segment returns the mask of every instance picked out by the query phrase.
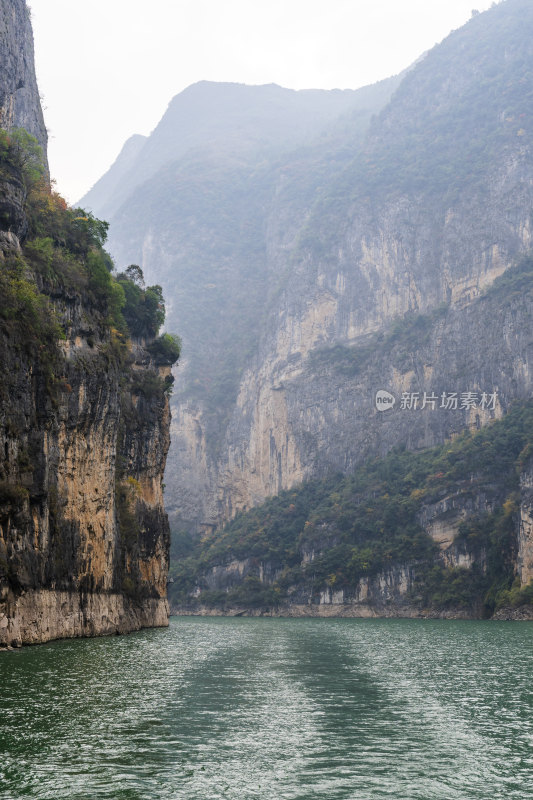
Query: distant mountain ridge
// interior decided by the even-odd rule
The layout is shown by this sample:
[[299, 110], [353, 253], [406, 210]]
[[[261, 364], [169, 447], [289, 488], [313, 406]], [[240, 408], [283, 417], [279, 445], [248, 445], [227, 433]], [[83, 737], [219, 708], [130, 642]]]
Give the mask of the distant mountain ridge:
[[107, 214], [117, 203], [117, 193], [121, 192], [122, 183], [134, 165], [147, 137], [135, 134], [127, 140], [117, 158], [110, 169], [77, 204], [91, 211], [96, 207], [101, 218], [106, 218]]
[[190, 86], [172, 100], [159, 124], [149, 137], [133, 136], [128, 140], [114, 165], [80, 201], [81, 205], [104, 217], [115, 212], [121, 203], [135, 188], [154, 175], [162, 167], [181, 158], [189, 151], [211, 149], [234, 153], [244, 158], [274, 149], [286, 149], [292, 145], [311, 139], [336, 118], [352, 109], [359, 94], [353, 90], [291, 90], [272, 84], [256, 86], [234, 83], [217, 83], [202, 81]]

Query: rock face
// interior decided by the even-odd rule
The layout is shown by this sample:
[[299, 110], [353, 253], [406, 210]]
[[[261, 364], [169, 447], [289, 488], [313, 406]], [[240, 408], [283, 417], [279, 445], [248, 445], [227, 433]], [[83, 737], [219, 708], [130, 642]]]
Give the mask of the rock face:
[[[3, 155], [0, 167], [0, 281], [2, 296], [0, 323], [0, 646], [43, 642], [54, 638], [121, 633], [144, 627], [168, 625], [167, 587], [169, 528], [163, 502], [162, 480], [169, 443], [170, 412], [164, 385], [171, 370], [150, 354], [150, 339], [127, 340], [111, 323], [111, 294], [101, 294], [110, 281], [105, 256], [96, 238], [84, 246], [84, 218], [76, 217], [50, 191], [45, 178], [33, 184], [15, 159]], [[31, 30], [25, 2], [0, 2], [1, 37], [0, 122], [5, 127], [26, 127], [46, 147], [46, 136], [35, 83]], [[27, 214], [32, 216], [33, 240], [23, 242], [29, 227]]]
[[[271, 614], [285, 616], [413, 617], [531, 619], [531, 460], [533, 407], [530, 402], [508, 414], [503, 421], [473, 435], [464, 434], [457, 443], [430, 451], [422, 451], [418, 457], [405, 451], [400, 463], [398, 453], [375, 462], [374, 472], [356, 471], [351, 484], [340, 476], [294, 489], [243, 515], [190, 550], [188, 560], [173, 566], [172, 609], [176, 613]], [[506, 456], [499, 452], [505, 440]], [[405, 479], [405, 490], [397, 491]]]
[[[349, 162], [373, 114], [381, 109], [400, 80], [396, 78], [356, 91], [292, 91], [273, 85], [252, 87], [233, 84], [197, 83], [175, 98], [157, 129], [144, 144], [138, 138], [128, 143], [113, 168], [79, 203], [111, 221], [109, 248], [119, 263], [140, 263], [147, 277], [165, 287], [169, 325], [178, 325], [184, 344], [184, 360], [174, 400], [173, 445], [168, 464], [167, 499], [176, 516], [202, 526], [220, 519], [216, 487], [226, 469], [224, 436], [239, 389], [239, 378], [264, 329], [266, 310], [286, 279], [289, 255], [323, 177], [336, 174]], [[235, 474], [235, 507], [239, 507], [237, 478]], [[324, 152], [321, 135], [332, 145]], [[103, 188], [116, 186], [110, 197]], [[134, 164], [128, 159], [136, 151]]]
[[530, 463], [521, 475], [520, 488], [521, 486], [521, 500], [518, 539], [518, 555], [517, 559], [518, 573], [522, 585], [528, 585], [533, 578], [533, 464]]
[[0, 249], [9, 251], [17, 248], [20, 240], [25, 235], [27, 228], [27, 220], [24, 208], [26, 197], [26, 190], [19, 171], [11, 167], [5, 167], [4, 176], [0, 183], [0, 217], [2, 230], [0, 242]]
[[113, 358], [113, 342], [100, 312], [77, 297], [54, 295], [53, 306], [68, 332], [54, 366], [54, 386], [32, 354], [22, 350], [15, 337], [1, 333], [2, 379], [0, 411], [0, 643], [34, 643], [60, 637], [124, 632], [147, 626], [168, 624], [166, 593], [169, 539], [168, 523], [163, 505], [162, 478], [169, 441], [169, 402], [163, 393], [147, 398], [142, 392], [142, 378], [151, 379], [157, 369], [142, 345], [134, 345], [125, 367]]
[[35, 72], [34, 60], [33, 37], [29, 13], [25, 0], [0, 0], [0, 128], [4, 129], [23, 128], [35, 137], [41, 147], [45, 160], [47, 149], [47, 133], [41, 107]]
[[[533, 186], [531, 91], [527, 76], [532, 64], [533, 8], [524, 0], [506, 0], [451, 34], [394, 85], [351, 98], [352, 110], [332, 121], [321, 139], [277, 149], [277, 159], [220, 156], [220, 147], [179, 153], [152, 177], [140, 169], [151, 140], [145, 144], [133, 173], [145, 181], [113, 208], [111, 250], [123, 260], [137, 262], [173, 296], [171, 312], [181, 315], [185, 356], [173, 413], [173, 442], [167, 476], [169, 507], [175, 527], [206, 531], [284, 489], [336, 469], [347, 473], [369, 455], [383, 454], [399, 443], [411, 448], [432, 446], [468, 426], [479, 426], [504, 413], [512, 401], [530, 396], [531, 309], [529, 296], [506, 296], [505, 303], [489, 287], [531, 249]], [[494, 407], [440, 408], [442, 393], [495, 395]], [[397, 397], [393, 411], [378, 414], [374, 400], [381, 388]], [[417, 409], [400, 409], [402, 393], [418, 395]], [[238, 138], [234, 130], [226, 138], [226, 153]], [[439, 401], [422, 409], [424, 394]]]
[[[533, 200], [533, 166], [531, 146], [519, 119], [529, 102], [528, 89], [517, 103], [520, 113], [504, 115], [508, 100], [504, 93], [489, 103], [481, 80], [493, 69], [512, 76], [513, 85], [520, 87], [523, 64], [533, 61], [533, 53], [517, 32], [524, 4], [510, 1], [476, 18], [431, 53], [407, 75], [367, 136], [361, 162], [341, 174], [307, 222], [283, 285], [264, 321], [257, 351], [240, 379], [238, 393], [217, 462], [207, 470], [205, 522], [215, 524], [277, 492], [331, 470], [350, 471], [368, 455], [383, 454], [399, 443], [415, 448], [431, 446], [467, 426], [479, 425], [505, 412], [512, 400], [529, 398], [532, 388], [529, 353], [533, 344], [528, 297], [514, 297], [500, 306], [500, 296], [484, 294], [495, 279], [531, 249], [531, 204]], [[176, 444], [185, 463], [196, 452], [208, 452], [209, 435], [196, 406], [182, 404], [175, 415]], [[464, 409], [457, 412], [439, 409], [442, 392], [498, 393], [495, 410]], [[500, 63], [505, 47], [496, 26], [505, 19], [507, 36], [513, 26], [519, 55], [516, 65]], [[385, 414], [377, 412], [374, 401], [377, 390], [386, 389], [396, 396], [395, 409]], [[460, 156], [448, 151], [441, 140], [453, 128], [457, 154], [464, 145], [469, 165], [464, 175]], [[473, 126], [496, 149], [479, 154], [467, 131]], [[419, 396], [419, 409], [400, 410], [400, 398], [405, 391]], [[424, 393], [439, 397], [437, 407], [421, 409]], [[494, 63], [484, 51], [475, 50], [478, 41], [491, 42]], [[280, 263], [281, 242], [272, 241], [272, 260]], [[485, 127], [476, 112], [481, 105], [490, 115]], [[412, 331], [403, 340], [398, 320]], [[469, 98], [473, 111], [464, 112]]]

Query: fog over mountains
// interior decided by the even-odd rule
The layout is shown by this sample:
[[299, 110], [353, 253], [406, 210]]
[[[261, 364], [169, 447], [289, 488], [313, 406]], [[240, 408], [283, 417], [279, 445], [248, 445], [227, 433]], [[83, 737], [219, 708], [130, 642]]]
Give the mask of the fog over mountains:
[[[167, 328], [178, 331], [183, 338], [185, 367], [181, 370], [175, 394], [204, 406], [209, 450], [215, 452], [231, 411], [243, 366], [259, 336], [258, 322], [266, 309], [267, 298], [277, 291], [277, 280], [288, 271], [285, 264], [271, 265], [271, 247], [286, 251], [316, 199], [317, 190], [351, 159], [373, 115], [386, 103], [400, 78], [396, 78], [356, 91], [292, 91], [273, 85], [254, 87], [203, 82], [190, 87], [172, 101], [160, 125], [148, 139], [136, 135], [126, 143], [115, 165], [79, 203], [111, 221], [110, 248], [118, 264], [140, 263], [149, 281], [156, 281], [168, 287]], [[268, 228], [283, 223], [288, 242], [277, 242], [278, 234]], [[183, 495], [172, 479], [168, 483], [168, 497]], [[190, 502], [198, 507], [198, 491], [189, 486]], [[178, 415], [174, 412], [174, 449], [176, 453]], [[197, 463], [187, 468], [197, 471]]]
[[[530, 350], [533, 345], [528, 270], [516, 266], [531, 250], [533, 190], [532, 135], [533, 6], [526, 0], [506, 0], [452, 33], [404, 74], [356, 91], [296, 92], [278, 87], [199, 83], [177, 96], [151, 137], [130, 139], [113, 167], [80, 203], [111, 222], [110, 247], [119, 267], [138, 262], [151, 282], [161, 283], [169, 300], [168, 328], [183, 336], [184, 362], [177, 371], [166, 496], [175, 529], [208, 531], [284, 489], [337, 472], [345, 474], [398, 446], [415, 450], [440, 444], [463, 430], [480, 428], [531, 396]], [[422, 398], [470, 392], [479, 399], [474, 405], [433, 407]], [[397, 400], [392, 410], [382, 415], [374, 405], [377, 390], [388, 390]], [[521, 269], [522, 289], [517, 293], [514, 269]], [[418, 405], [404, 406], [406, 396], [419, 398]], [[485, 514], [488, 508], [479, 497], [474, 506]], [[491, 406], [480, 401], [483, 395], [495, 397]]]

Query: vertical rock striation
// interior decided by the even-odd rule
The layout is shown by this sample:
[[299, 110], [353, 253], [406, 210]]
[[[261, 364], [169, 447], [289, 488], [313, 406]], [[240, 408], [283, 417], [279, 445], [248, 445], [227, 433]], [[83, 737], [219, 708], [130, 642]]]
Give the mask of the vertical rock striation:
[[[87, 234], [95, 220], [75, 216], [50, 190], [46, 179], [30, 178], [9, 142], [0, 165], [0, 310], [0, 646], [42, 642], [61, 637], [86, 636], [126, 632], [147, 626], [168, 625], [167, 587], [169, 528], [163, 502], [162, 480], [169, 443], [168, 367], [164, 358], [151, 356], [149, 338], [132, 340], [113, 327], [113, 286], [107, 270], [111, 262], [101, 249], [101, 239]], [[24, 0], [0, 0], [0, 127], [24, 128], [36, 138], [46, 153], [46, 136], [34, 73], [31, 25]]]
[[35, 72], [33, 36], [29, 12], [25, 0], [0, 0], [0, 128], [4, 129], [23, 128], [36, 138], [46, 159], [47, 141], [47, 134], [42, 111]]
[[520, 477], [521, 498], [519, 519], [518, 538], [517, 571], [522, 586], [528, 585], [533, 578], [533, 463], [530, 461], [526, 466]]
[[[223, 87], [193, 87], [173, 102], [173, 110], [140, 150], [123, 195], [113, 200], [111, 248], [122, 259], [141, 264], [146, 274], [173, 293], [171, 312], [179, 315], [186, 357], [174, 401], [173, 440], [168, 472], [168, 507], [176, 528], [207, 532], [279, 491], [333, 471], [350, 472], [370, 456], [382, 455], [398, 444], [413, 449], [430, 446], [506, 413], [511, 404], [531, 397], [532, 298], [526, 281], [520, 293], [513, 288], [512, 269], [532, 250], [533, 160], [533, 99], [529, 77], [533, 63], [533, 8], [529, 0], [505, 0], [452, 33], [390, 86], [361, 89], [318, 141], [276, 142], [276, 159], [247, 149], [247, 159], [219, 155], [241, 141], [240, 128], [221, 125], [214, 149], [185, 152], [190, 143], [175, 123], [174, 111], [205, 135], [204, 116], [214, 120], [203, 97], [208, 88], [228, 117], [232, 108]], [[498, 403], [490, 410], [423, 408], [399, 413], [402, 392], [419, 395], [448, 392], [497, 393]], [[398, 398], [393, 412], [378, 414], [373, 398], [383, 388]], [[189, 114], [188, 99], [197, 98], [200, 116]], [[265, 97], [265, 87], [246, 87], [246, 94]], [[171, 132], [182, 149], [164, 150]], [[242, 98], [237, 108], [244, 117], [247, 106]], [[156, 152], [167, 164], [151, 160]], [[262, 114], [275, 114], [266, 104]]]
[[38, 357], [27, 351], [17, 336], [4, 327], [0, 336], [2, 382], [0, 396], [0, 644], [35, 643], [60, 637], [120, 633], [147, 626], [162, 626], [168, 623], [166, 592], [168, 564], [169, 530], [163, 504], [162, 479], [169, 442], [169, 401], [160, 387], [155, 393], [146, 391], [166, 368], [156, 368], [148, 351], [140, 344], [132, 346], [125, 360], [115, 357], [113, 337], [99, 310], [75, 297], [56, 295], [52, 304], [68, 333], [55, 359], [53, 383]]

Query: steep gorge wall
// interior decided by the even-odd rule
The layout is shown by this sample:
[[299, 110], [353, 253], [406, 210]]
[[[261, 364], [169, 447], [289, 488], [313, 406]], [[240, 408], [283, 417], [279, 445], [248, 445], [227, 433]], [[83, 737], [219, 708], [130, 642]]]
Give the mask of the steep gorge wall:
[[[524, 199], [520, 216], [487, 237], [485, 208], [470, 195], [458, 208], [448, 209], [440, 227], [434, 217], [433, 248], [437, 239], [442, 250], [430, 259], [417, 244], [398, 253], [397, 242], [402, 230], [397, 215], [384, 214], [371, 242], [360, 229], [348, 236], [360, 246], [351, 261], [341, 253], [337, 264], [309, 264], [307, 273], [299, 273], [276, 311], [274, 334], [265, 335], [260, 356], [244, 376], [226, 440], [228, 459], [219, 466], [218, 505], [214, 512], [225, 518], [265, 497], [327, 471], [349, 471], [370, 455], [384, 454], [400, 441], [413, 448], [432, 446], [465, 427], [480, 425], [505, 412], [512, 400], [529, 398], [533, 386], [529, 360], [533, 343], [531, 295], [527, 292], [519, 297], [487, 292], [487, 287], [531, 248], [530, 210], [533, 199], [533, 178], [529, 151], [523, 151], [521, 180], [511, 173], [501, 184], [501, 193], [487, 197], [489, 207], [503, 213], [508, 195], [520, 189]], [[495, 409], [440, 409], [442, 393], [462, 392], [497, 393]], [[376, 392], [382, 388], [394, 394], [397, 403], [390, 412], [378, 413], [375, 404]], [[403, 392], [419, 394], [419, 408], [401, 410], [400, 403]], [[421, 409], [424, 392], [438, 397], [437, 407]], [[405, 335], [395, 334], [394, 318], [402, 316]], [[425, 238], [424, 230], [417, 226], [417, 234]], [[411, 203], [407, 213], [417, 214]], [[455, 257], [446, 252], [453, 246]]]
[[[165, 380], [171, 370], [149, 352], [150, 339], [130, 340], [113, 326], [111, 310], [112, 293], [104, 294], [110, 280], [99, 237], [87, 240], [83, 218], [76, 218], [47, 186], [47, 177], [30, 179], [9, 147], [0, 164], [0, 376], [0, 646], [38, 643], [61, 637], [103, 635], [168, 624], [167, 583], [170, 529], [164, 507], [162, 479], [169, 443], [170, 414]], [[46, 136], [34, 73], [32, 32], [24, 0], [0, 1], [0, 128], [24, 128], [37, 138], [46, 155]], [[32, 241], [24, 241], [32, 228]]]
[[[82, 201], [111, 221], [110, 249], [119, 263], [139, 263], [148, 279], [165, 287], [169, 324], [179, 328], [183, 341], [183, 356], [173, 400], [172, 444], [167, 469], [167, 504], [175, 516], [197, 524], [217, 515], [205, 508], [216, 503], [212, 489], [217, 467], [217, 452], [224, 447], [224, 435], [237, 394], [243, 367], [256, 347], [273, 296], [287, 280], [288, 258], [320, 184], [345, 166], [373, 116], [386, 102], [401, 78], [395, 78], [355, 91], [294, 91], [275, 86], [251, 86], [199, 83], [175, 97], [161, 123], [137, 154], [134, 165], [129, 164], [129, 144], [112, 169]], [[128, 164], [131, 174], [117, 195], [112, 187]], [[111, 187], [110, 196], [104, 198], [104, 187]], [[122, 197], [128, 185], [131, 194]]]
[[521, 497], [518, 538], [517, 566], [521, 584], [526, 586], [533, 578], [533, 463], [530, 462], [520, 476], [520, 483]]
[[47, 149], [47, 133], [42, 112], [35, 71], [33, 37], [29, 11], [25, 0], [0, 0], [0, 128], [10, 130], [14, 128], [23, 128], [35, 137], [41, 147], [45, 160]]
[[[358, 158], [317, 195], [316, 206], [293, 222], [292, 247], [282, 235], [283, 204], [272, 207], [267, 226], [272, 235], [267, 248], [271, 280], [279, 280], [281, 262], [286, 262], [281, 291], [273, 298], [261, 326], [261, 339], [241, 378], [236, 402], [220, 448], [212, 458], [204, 413], [197, 402], [181, 401], [174, 414], [174, 438], [181, 457], [177, 475], [184, 475], [203, 511], [194, 519], [200, 529], [210, 529], [277, 492], [332, 470], [349, 471], [370, 455], [383, 454], [399, 443], [415, 448], [432, 446], [468, 426], [479, 426], [504, 413], [512, 401], [528, 398], [532, 390], [530, 363], [532, 340], [530, 295], [507, 297], [489, 294], [493, 282], [532, 250], [533, 168], [529, 85], [525, 76], [533, 57], [529, 35], [533, 23], [530, 6], [520, 0], [511, 0], [472, 20], [423, 59], [405, 78], [389, 104], [375, 121]], [[495, 408], [439, 409], [442, 392], [496, 393]], [[439, 396], [436, 409], [400, 410], [400, 398], [406, 392]], [[378, 389], [387, 389], [397, 398], [394, 410], [378, 414], [374, 401]], [[410, 336], [392, 336], [399, 320], [413, 331]], [[286, 180], [280, 175], [280, 199]]]
[[[390, 85], [357, 91], [344, 111], [318, 138], [285, 146], [277, 140], [275, 157], [247, 146], [235, 154], [240, 132], [227, 123], [224, 86], [195, 86], [185, 93], [204, 112], [203, 93], [218, 97], [223, 125], [207, 150], [184, 151], [177, 128], [173, 130], [180, 147], [166, 151], [167, 164], [112, 208], [112, 249], [124, 262], [135, 262], [173, 294], [168, 310], [183, 317], [184, 357], [173, 402], [172, 445], [167, 472], [167, 500], [174, 528], [206, 532], [281, 490], [337, 470], [347, 474], [371, 456], [383, 455], [398, 444], [414, 450], [450, 439], [466, 427], [477, 428], [504, 414], [512, 403], [531, 397], [531, 275], [518, 288], [499, 284], [531, 250], [533, 189], [531, 68], [533, 64], [533, 10], [529, 0], [506, 0], [454, 32]], [[169, 133], [170, 112], [150, 144], [144, 143], [130, 179], [139, 175], [143, 156]], [[374, 403], [377, 390], [389, 390], [397, 399], [393, 410], [379, 414]], [[246, 87], [245, 95], [258, 97], [275, 94], [274, 87]], [[441, 408], [441, 396], [457, 392], [458, 408]], [[418, 408], [401, 409], [402, 394], [418, 396]], [[475, 394], [477, 404], [461, 408], [461, 393]], [[241, 96], [236, 106], [245, 120], [247, 107]], [[424, 393], [438, 400], [422, 409]], [[173, 103], [175, 113], [186, 108], [179, 97]], [[480, 401], [484, 394], [495, 398], [490, 407]]]
[[166, 596], [169, 538], [168, 521], [163, 507], [162, 478], [169, 441], [169, 401], [163, 393], [147, 398], [139, 387], [145, 375], [149, 381], [158, 370], [145, 348], [134, 345], [125, 362], [115, 356], [113, 339], [101, 311], [77, 297], [56, 292], [52, 296], [53, 307], [67, 334], [54, 361], [52, 377], [39, 355], [29, 351], [11, 329], [4, 324], [1, 339], [3, 381], [0, 400], [0, 644], [34, 643], [60, 637], [117, 633], [169, 622]]

